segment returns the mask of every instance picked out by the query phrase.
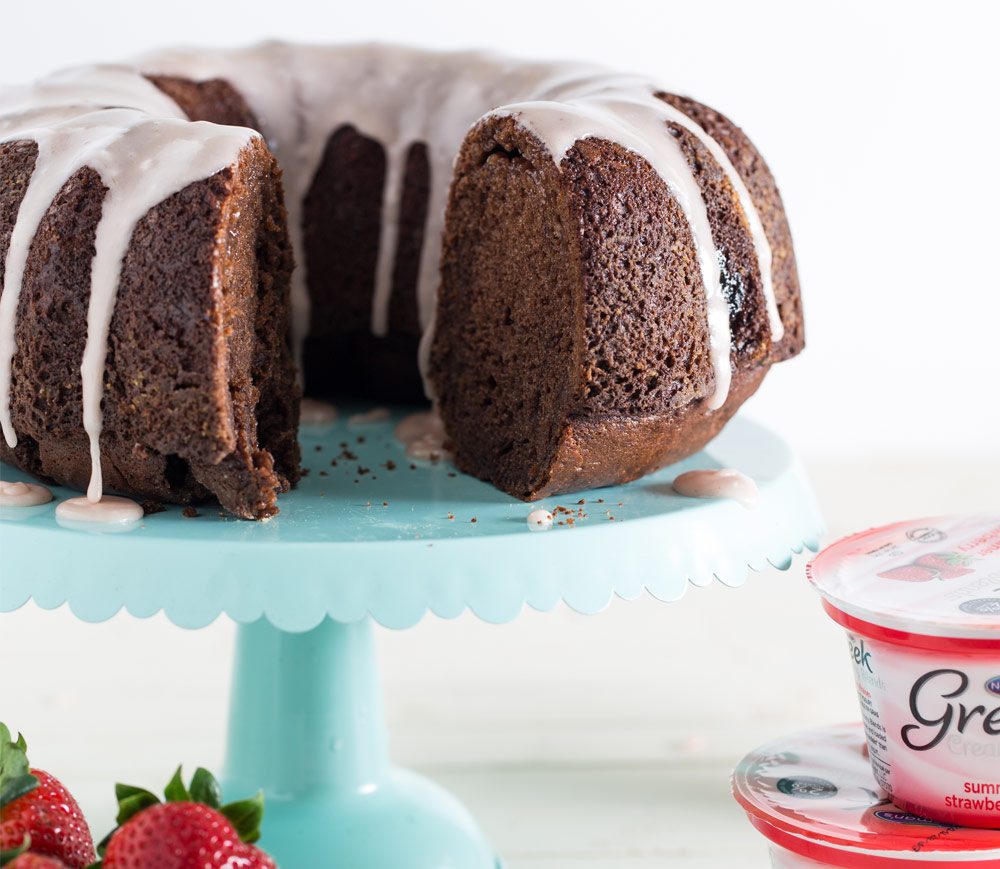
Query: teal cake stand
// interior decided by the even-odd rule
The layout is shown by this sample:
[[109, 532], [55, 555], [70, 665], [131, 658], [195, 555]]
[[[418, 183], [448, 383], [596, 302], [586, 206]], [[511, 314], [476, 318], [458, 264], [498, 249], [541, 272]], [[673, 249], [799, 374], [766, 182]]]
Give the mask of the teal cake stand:
[[[52, 506], [0, 510], [0, 610], [12, 611], [32, 599], [46, 609], [67, 603], [76, 616], [91, 623], [106, 620], [122, 609], [146, 618], [162, 610], [179, 627], [200, 628], [224, 613], [240, 624], [225, 774], [227, 793], [238, 796], [264, 788], [268, 804], [262, 843], [286, 869], [327, 865], [345, 869], [491, 869], [500, 864], [472, 817], [453, 797], [428, 780], [393, 766], [388, 757], [371, 622], [403, 630], [430, 612], [451, 619], [467, 610], [492, 623], [510, 622], [526, 606], [547, 612], [562, 601], [581, 613], [598, 613], [615, 596], [632, 600], [646, 592], [666, 602], [680, 599], [689, 585], [741, 585], [750, 569], [787, 568], [804, 546], [816, 551], [823, 524], [804, 474], [783, 440], [759, 426], [737, 418], [706, 450], [682, 463], [627, 485], [545, 500], [541, 505], [556, 513], [557, 524], [547, 532], [530, 532], [525, 518], [533, 508], [442, 464], [412, 463], [392, 436], [393, 424], [355, 425], [343, 420], [302, 434], [303, 457], [310, 472], [298, 489], [281, 499], [281, 515], [262, 524], [233, 520], [206, 506], [194, 518], [173, 507], [150, 516], [126, 533], [104, 533], [59, 527]], [[755, 510], [728, 501], [696, 501], [674, 495], [669, 483], [682, 470], [735, 466], [757, 480], [761, 498]], [[27, 479], [9, 467], [0, 466], [2, 479]], [[56, 488], [57, 501], [72, 494]]]

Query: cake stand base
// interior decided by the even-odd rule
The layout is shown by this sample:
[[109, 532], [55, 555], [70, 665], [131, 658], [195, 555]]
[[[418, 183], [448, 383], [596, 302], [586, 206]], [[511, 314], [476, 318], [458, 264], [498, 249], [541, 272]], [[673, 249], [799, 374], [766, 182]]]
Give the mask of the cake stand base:
[[342, 624], [329, 619], [306, 633], [282, 632], [264, 619], [239, 628], [224, 786], [228, 798], [241, 798], [262, 787], [267, 801], [261, 844], [284, 869], [336, 864], [337, 869], [493, 869], [500, 865], [468, 811], [454, 798], [432, 782], [389, 764], [377, 666], [370, 620]]

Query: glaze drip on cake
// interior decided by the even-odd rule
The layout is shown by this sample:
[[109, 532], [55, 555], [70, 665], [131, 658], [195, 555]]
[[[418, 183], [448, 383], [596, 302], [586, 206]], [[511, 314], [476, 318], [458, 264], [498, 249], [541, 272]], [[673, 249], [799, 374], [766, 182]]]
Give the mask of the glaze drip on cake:
[[[63, 74], [0, 98], [0, 141], [31, 140], [38, 144], [36, 165], [18, 215], [7, 256], [0, 312], [0, 418], [6, 443], [13, 448], [18, 442], [10, 416], [10, 388], [17, 306], [28, 251], [42, 217], [63, 185], [83, 166], [95, 170], [108, 189], [97, 231], [92, 265], [86, 341], [81, 368], [83, 391], [83, 425], [90, 442], [92, 473], [86, 496], [92, 504], [100, 501], [103, 492], [100, 441], [103, 420], [101, 408], [109, 328], [114, 311], [119, 276], [136, 224], [151, 208], [193, 182], [209, 177], [232, 163], [251, 138], [257, 135], [254, 131], [187, 120], [178, 107], [148, 81], [126, 70], [100, 67]], [[123, 99], [128, 101], [128, 108], [110, 108]]]
[[618, 144], [645, 158], [668, 186], [685, 212], [695, 239], [708, 306], [708, 325], [716, 386], [714, 395], [707, 401], [707, 408], [718, 409], [725, 403], [731, 382], [729, 305], [722, 291], [721, 272], [724, 260], [715, 243], [701, 189], [676, 139], [664, 133], [667, 124], [676, 124], [694, 134], [720, 164], [737, 193], [750, 228], [761, 274], [772, 338], [780, 341], [784, 331], [778, 312], [771, 275], [771, 251], [754, 203], [737, 172], [716, 141], [682, 112], [656, 97], [656, 86], [640, 78], [610, 74], [599, 74], [551, 89], [546, 98], [498, 108], [493, 114], [514, 116], [544, 143], [559, 165], [576, 142], [593, 137]]

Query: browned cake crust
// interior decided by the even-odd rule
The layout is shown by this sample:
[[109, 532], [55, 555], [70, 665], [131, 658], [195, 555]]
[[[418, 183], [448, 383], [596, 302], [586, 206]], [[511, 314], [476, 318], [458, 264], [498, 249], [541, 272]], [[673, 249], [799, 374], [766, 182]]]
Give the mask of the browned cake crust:
[[[241, 153], [236, 164], [175, 194], [148, 212], [136, 228], [124, 263], [111, 327], [103, 403], [102, 462], [106, 490], [179, 503], [215, 498], [238, 517], [262, 519], [277, 512], [276, 496], [300, 478], [297, 440], [298, 394], [288, 344], [288, 297], [292, 258], [287, 236], [279, 170], [263, 142], [255, 139]], [[91, 473], [88, 444], [82, 426], [82, 383], [79, 369], [84, 347], [94, 237], [106, 189], [96, 173], [85, 168], [70, 179], [50, 206], [32, 243], [18, 307], [11, 398], [12, 420], [20, 440], [14, 451], [0, 444], [0, 458], [49, 480], [83, 490]], [[15, 142], [0, 146], [0, 279], [14, 221], [38, 152], [33, 143]], [[220, 104], [231, 122], [249, 115], [238, 94], [217, 81], [187, 94], [168, 90], [186, 108], [199, 95], [206, 105], [191, 115], [212, 117], [212, 105]]]
[[486, 118], [469, 134], [457, 161], [446, 222], [437, 326], [430, 371], [459, 467], [523, 499], [629, 481], [692, 453], [706, 444], [758, 386], [770, 364], [801, 351], [803, 336], [797, 278], [789, 233], [776, 186], [761, 157], [738, 128], [717, 113], [690, 101], [664, 94], [718, 140], [749, 188], [773, 250], [775, 293], [785, 331], [783, 341], [772, 343], [759, 270], [747, 222], [726, 174], [692, 133], [669, 124], [695, 173], [705, 199], [731, 313], [733, 385], [723, 408], [713, 411], [704, 406], [716, 387], [707, 336], [705, 293], [691, 235], [683, 211], [646, 161], [615, 144], [594, 139], [576, 143], [558, 170], [540, 142], [510, 118]]

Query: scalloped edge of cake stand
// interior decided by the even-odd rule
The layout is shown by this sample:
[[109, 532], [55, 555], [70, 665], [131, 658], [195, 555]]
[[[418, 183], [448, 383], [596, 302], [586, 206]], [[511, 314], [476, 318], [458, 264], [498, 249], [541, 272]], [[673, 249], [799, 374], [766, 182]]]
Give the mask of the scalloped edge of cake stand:
[[[546, 613], [561, 603], [582, 614], [600, 613], [615, 597], [630, 601], [647, 594], [667, 603], [681, 599], [689, 586], [705, 586], [715, 580], [732, 587], [743, 585], [749, 571], [790, 568], [796, 554], [817, 550], [825, 526], [804, 471], [784, 441], [764, 427], [736, 419], [729, 438], [717, 450], [722, 461], [742, 461], [751, 472], [758, 461], [760, 501], [751, 511], [730, 500], [685, 500], [681, 509], [538, 533], [525, 533], [523, 519], [509, 532], [436, 538], [316, 543], [230, 537], [226, 539], [144, 539], [139, 535], [101, 535], [22, 528], [0, 521], [4, 579], [0, 586], [0, 611], [12, 611], [32, 600], [49, 610], [67, 603], [76, 617], [88, 622], [106, 621], [123, 609], [135, 617], [148, 618], [162, 611], [173, 624], [190, 629], [205, 627], [224, 613], [241, 625], [265, 618], [284, 632], [308, 632], [327, 618], [350, 623], [370, 617], [387, 628], [408, 629], [429, 613], [450, 619], [469, 611], [488, 623], [508, 623], [527, 607]], [[712, 444], [704, 454], [631, 485], [661, 491], [671, 472], [714, 460]], [[52, 546], [54, 533], [60, 546], [47, 563], [38, 556], [38, 547]]]

